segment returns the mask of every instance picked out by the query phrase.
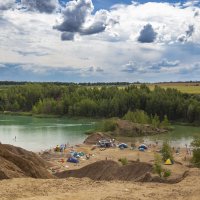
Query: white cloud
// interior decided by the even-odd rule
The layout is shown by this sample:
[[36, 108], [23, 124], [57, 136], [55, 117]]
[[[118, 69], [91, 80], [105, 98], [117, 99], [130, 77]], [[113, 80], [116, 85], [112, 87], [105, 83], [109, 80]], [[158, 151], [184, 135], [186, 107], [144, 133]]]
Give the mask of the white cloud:
[[147, 26], [146, 24], [140, 32], [140, 34], [138, 38], [138, 41], [142, 43], [151, 43], [155, 41], [156, 39], [157, 34], [154, 30], [151, 24], [147, 24]]
[[15, 0], [0, 0], [0, 10], [7, 10], [11, 8], [13, 8], [11, 7], [15, 4]]
[[29, 10], [34, 11], [38, 11], [42, 13], [52, 13], [57, 8], [58, 8], [59, 5], [58, 0], [21, 0], [22, 5], [24, 6]]
[[[17, 63], [22, 65], [21, 69], [36, 73], [42, 73], [60, 71], [67, 71], [72, 67], [76, 72], [76, 76], [84, 76], [90, 78], [91, 73], [96, 74], [103, 80], [114, 81], [125, 80], [123, 81], [141, 80], [145, 80], [153, 78], [157, 81], [165, 75], [170, 74], [170, 78], [176, 78], [178, 73], [181, 77], [188, 65], [191, 70], [195, 70], [198, 68], [190, 67], [198, 63], [200, 51], [200, 22], [199, 17], [196, 13], [200, 13], [200, 8], [192, 6], [183, 7], [166, 3], [152, 3], [114, 6], [111, 11], [102, 10], [92, 13], [93, 7], [90, 0], [84, 0], [83, 13], [78, 11], [76, 6], [76, 12], [67, 11], [68, 14], [63, 17], [61, 13], [55, 12], [50, 14], [45, 12], [30, 12], [25, 9], [15, 9], [5, 10], [0, 15], [0, 24], [2, 28], [0, 34], [0, 59], [1, 63]], [[137, 41], [141, 31], [147, 24], [151, 24], [153, 31], [157, 33], [156, 38], [153, 38], [154, 43], [141, 43]], [[60, 31], [52, 28], [57, 24], [62, 26], [64, 22], [69, 22], [62, 29], [65, 42], [60, 39]], [[188, 38], [182, 43], [176, 39], [182, 35]], [[68, 25], [75, 21], [77, 24], [73, 23], [74, 27]], [[132, 71], [132, 73], [121, 72], [127, 70]], [[69, 41], [76, 37], [75, 42]], [[152, 69], [156, 67], [156, 63], [159, 70]], [[149, 71], [151, 77], [145, 72]], [[74, 0], [70, 3], [74, 5]], [[101, 34], [92, 34], [99, 32]], [[76, 17], [80, 14], [80, 18]], [[196, 73], [195, 77], [199, 76]], [[63, 12], [67, 10], [67, 7]]]
[[104, 10], [100, 10], [93, 14], [94, 8], [93, 4], [91, 0], [73, 0], [66, 3], [66, 7], [65, 8], [62, 12], [63, 16], [63, 19], [61, 23], [53, 27], [56, 29], [62, 32], [61, 39], [64, 40], [73, 40], [77, 34], [84, 35], [91, 35], [100, 33], [105, 31], [107, 27], [107, 26], [111, 25], [116, 22], [115, 21], [115, 20], [110, 18], [109, 13], [108, 11]]

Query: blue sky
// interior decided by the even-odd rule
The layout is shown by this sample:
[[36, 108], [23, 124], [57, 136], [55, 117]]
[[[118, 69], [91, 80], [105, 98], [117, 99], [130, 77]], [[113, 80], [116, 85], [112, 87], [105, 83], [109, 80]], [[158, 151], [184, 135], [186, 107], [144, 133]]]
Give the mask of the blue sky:
[[74, 82], [124, 81], [133, 82], [137, 81], [146, 82], [200, 80], [200, 0], [186, 1], [151, 1], [107, 0], [75, 0], [58, 2], [58, 0], [23, 0], [19, 1], [11, 0], [0, 0], [0, 80], [29, 81], [51, 81]]

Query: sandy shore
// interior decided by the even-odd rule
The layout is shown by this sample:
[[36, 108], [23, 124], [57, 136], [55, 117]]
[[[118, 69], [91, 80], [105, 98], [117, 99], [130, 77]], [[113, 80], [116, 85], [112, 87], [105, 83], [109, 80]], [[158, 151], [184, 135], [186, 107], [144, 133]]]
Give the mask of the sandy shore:
[[[133, 150], [129, 148], [121, 150], [118, 148], [95, 148], [91, 145], [80, 144], [80, 145], [75, 146], [72, 148], [68, 148], [64, 153], [51, 151], [45, 153], [39, 154], [43, 157], [42, 158], [51, 163], [51, 167], [49, 169], [51, 173], [53, 168], [54, 173], [55, 172], [59, 172], [65, 170], [69, 170], [78, 169], [94, 162], [102, 160], [110, 160], [117, 161], [117, 163], [120, 158], [127, 158], [127, 160], [131, 161], [135, 161], [140, 160], [140, 162], [144, 162], [152, 164], [154, 163], [154, 157], [155, 153], [159, 151], [162, 148], [159, 146], [153, 146], [144, 152], [141, 152], [136, 148]], [[188, 169], [187, 165], [191, 164], [190, 163], [191, 155], [188, 155], [185, 148], [181, 149], [180, 148], [180, 153], [176, 154], [174, 150], [174, 158], [176, 162], [174, 165], [169, 165], [171, 166], [162, 165], [166, 168], [169, 168], [173, 173], [174, 174], [178, 174], [182, 173]], [[83, 152], [88, 155], [91, 154], [90, 159], [87, 160], [85, 156], [81, 157], [78, 164], [71, 163], [67, 162], [66, 161], [69, 155], [72, 150], [78, 152]], [[138, 143], [137, 146], [139, 146]]]
[[[43, 180], [39, 179], [24, 178], [0, 181], [0, 199], [3, 200], [23, 200], [48, 200], [63, 200], [67, 199], [80, 200], [88, 200], [92, 199], [99, 200], [112, 200], [116, 199], [123, 200], [127, 199], [142, 200], [167, 200], [171, 199], [184, 200], [200, 200], [200, 170], [196, 168], [188, 168], [189, 161], [189, 157], [186, 153], [185, 149], [181, 149], [180, 154], [173, 153], [176, 161], [177, 161], [174, 165], [164, 166], [172, 171], [172, 179], [184, 173], [184, 171], [188, 171], [188, 176], [180, 182], [175, 184], [151, 183], [143, 183], [127, 181], [95, 181], [88, 178], [76, 179], [77, 178], [57, 179], [47, 179]], [[74, 164], [66, 162], [67, 157], [71, 149], [67, 149], [64, 153], [51, 152], [42, 154], [42, 157], [49, 161], [51, 164], [48, 171], [60, 172], [58, 171], [77, 169], [81, 168], [89, 164], [102, 160], [111, 160], [116, 161], [120, 158], [126, 157], [129, 161], [134, 161], [139, 158], [141, 162], [145, 162], [153, 164], [154, 154], [161, 147], [153, 147], [145, 152], [139, 152], [136, 148], [135, 150], [127, 149], [121, 150], [118, 148], [111, 148], [103, 150], [98, 148], [94, 149], [88, 145], [79, 145], [72, 148], [78, 152], [82, 152], [92, 155], [88, 161], [85, 157], [81, 158], [79, 164]], [[64, 163], [60, 162], [63, 158]]]

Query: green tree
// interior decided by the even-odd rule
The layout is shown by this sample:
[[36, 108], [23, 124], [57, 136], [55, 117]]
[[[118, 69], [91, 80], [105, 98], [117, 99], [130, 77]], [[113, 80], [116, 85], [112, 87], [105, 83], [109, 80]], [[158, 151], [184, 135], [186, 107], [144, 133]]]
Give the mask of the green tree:
[[169, 128], [170, 127], [170, 123], [168, 119], [167, 115], [165, 115], [163, 121], [162, 121], [160, 126], [164, 128]]
[[168, 142], [164, 142], [162, 146], [161, 152], [162, 156], [162, 160], [165, 162], [168, 158], [169, 159], [173, 162], [174, 161], [173, 154], [171, 147]]
[[200, 138], [195, 138], [193, 142], [191, 144], [194, 149], [193, 148], [193, 153], [192, 162], [193, 162], [195, 166], [200, 167]]
[[154, 128], [158, 128], [160, 125], [160, 120], [157, 114], [155, 114], [154, 117], [151, 118], [151, 124], [152, 124]]
[[155, 173], [157, 173], [161, 178], [162, 176], [163, 169], [162, 166], [162, 159], [160, 155], [159, 154], [155, 154], [154, 157], [154, 163], [153, 168]]

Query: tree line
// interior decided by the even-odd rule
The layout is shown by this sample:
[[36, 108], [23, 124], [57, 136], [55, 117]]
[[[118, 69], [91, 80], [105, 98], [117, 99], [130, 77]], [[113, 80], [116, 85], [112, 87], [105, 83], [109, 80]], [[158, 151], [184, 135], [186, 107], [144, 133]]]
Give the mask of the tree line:
[[163, 121], [165, 114], [169, 120], [178, 120], [188, 122], [200, 122], [200, 96], [181, 93], [175, 89], [163, 89], [157, 86], [152, 92], [144, 83], [138, 87], [132, 85], [121, 88], [116, 86], [88, 87], [74, 84], [72, 85], [61, 85], [46, 83], [28, 83], [30, 84], [12, 86], [0, 91], [0, 111], [25, 112], [31, 112], [35, 114], [49, 114], [73, 116], [96, 117], [122, 117], [129, 111], [143, 110], [149, 115], [155, 116], [156, 114]]

